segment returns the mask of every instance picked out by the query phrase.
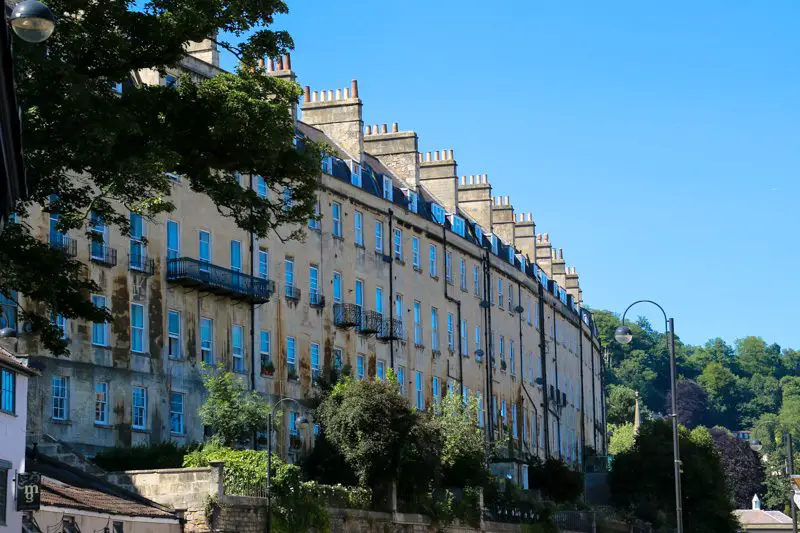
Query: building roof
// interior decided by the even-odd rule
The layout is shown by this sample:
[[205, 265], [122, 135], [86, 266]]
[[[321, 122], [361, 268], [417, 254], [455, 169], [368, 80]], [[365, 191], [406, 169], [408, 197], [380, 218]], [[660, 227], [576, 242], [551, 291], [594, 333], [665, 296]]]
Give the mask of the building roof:
[[30, 376], [37, 376], [41, 374], [35, 369], [29, 367], [22, 361], [14, 356], [11, 352], [0, 346], [0, 367], [5, 367], [10, 368], [20, 373]]
[[41, 486], [41, 506], [47, 506], [96, 512], [105, 514], [177, 520], [176, 515], [159, 507], [145, 504], [88, 488], [72, 486], [49, 477], [43, 476]]
[[779, 511], [771, 511], [748, 509], [734, 511], [740, 523], [745, 526], [750, 525], [769, 525], [792, 524], [791, 518]]
[[178, 515], [169, 508], [152, 501], [142, 496], [84, 472], [67, 464], [37, 452], [29, 447], [26, 452], [26, 470], [42, 474], [41, 505], [96, 512], [105, 514], [160, 519], [174, 521], [179, 519]]

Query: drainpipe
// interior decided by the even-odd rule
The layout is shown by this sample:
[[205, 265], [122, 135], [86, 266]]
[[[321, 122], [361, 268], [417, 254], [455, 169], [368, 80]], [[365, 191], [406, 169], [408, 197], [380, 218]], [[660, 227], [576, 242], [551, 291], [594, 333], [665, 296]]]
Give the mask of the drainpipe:
[[[553, 357], [555, 374], [556, 388], [556, 405], [560, 405], [561, 400], [559, 392], [559, 387], [560, 383], [559, 379], [557, 351], [558, 351], [558, 333], [556, 317], [557, 313], [554, 307], [553, 312], [554, 340], [554, 352]], [[560, 416], [556, 413], [558, 447], [560, 460], [562, 456], [561, 425]]]
[[[255, 310], [256, 304], [251, 301], [250, 308], [250, 314], [249, 318], [250, 322], [250, 347], [251, 355], [250, 384], [252, 392], [256, 390], [256, 376], [255, 369], [256, 365], [255, 334]], [[254, 276], [255, 260], [255, 236], [253, 231], [249, 231], [249, 237], [250, 259], [250, 269], [251, 283]], [[253, 449], [258, 450], [258, 434], [256, 430], [253, 435]], [[253, 190], [254, 183], [253, 180], [253, 172], [250, 172], [249, 181], [250, 190]]]
[[489, 441], [494, 442], [494, 418], [496, 415], [496, 405], [493, 404], [493, 356], [493, 337], [491, 329], [491, 268], [490, 251], [486, 248], [483, 262], [484, 278], [484, 301], [488, 304], [484, 309], [484, 327], [485, 331], [484, 336], [486, 340], [486, 363], [487, 401], [491, 410], [487, 426], [489, 434]]
[[592, 376], [593, 419], [593, 439], [594, 447], [596, 451], [598, 450], [597, 445], [597, 411], [596, 392], [595, 365], [594, 344], [593, 339], [590, 344]]
[[[520, 374], [520, 378], [523, 390], [525, 386], [524, 364], [522, 363], [525, 358], [525, 351], [523, 341], [523, 325], [522, 312], [517, 310], [522, 307], [522, 296], [521, 283], [518, 283], [518, 305], [516, 310], [519, 320], [518, 324], [519, 326], [519, 357], [521, 373]], [[519, 440], [524, 441], [524, 437]]]
[[[463, 398], [465, 391], [465, 387], [463, 379], [463, 356], [462, 352], [463, 346], [462, 335], [459, 334], [458, 339], [458, 350], [459, 372], [459, 380], [462, 398]], [[444, 289], [444, 295], [447, 301], [453, 302], [456, 306], [458, 324], [460, 329], [462, 313], [461, 312], [461, 301], [450, 296], [447, 289], [448, 284], [445, 278]], [[446, 228], [442, 226], [444, 258], [447, 258], [447, 235]], [[448, 367], [448, 378], [450, 373]], [[433, 394], [437, 394], [435, 390]]]
[[[608, 434], [606, 426], [606, 409], [605, 384], [605, 358], [601, 358], [600, 378], [601, 400], [601, 414], [603, 438], [604, 450], [604, 454], [607, 454], [608, 446]], [[601, 350], [602, 348], [602, 341], [598, 340]]]
[[583, 343], [583, 310], [581, 309], [579, 313], [579, 347], [580, 369], [580, 420], [581, 446], [580, 455], [582, 468], [585, 470], [585, 461], [586, 457], [584, 452], [585, 448], [585, 415], [584, 392]]
[[394, 261], [393, 240], [393, 211], [390, 207], [388, 210], [388, 239], [390, 244], [389, 249], [389, 295], [390, 299], [389, 304], [389, 324], [390, 330], [389, 334], [390, 360], [390, 367], [393, 371], [395, 367], [394, 360], [394, 340], [392, 336], [394, 333], [394, 298], [395, 298], [393, 290], [393, 265]]
[[546, 356], [547, 346], [545, 334], [544, 301], [544, 292], [543, 285], [540, 280], [537, 280], [539, 301], [538, 300], [539, 314], [540, 345], [540, 360], [542, 365], [543, 415], [543, 423], [545, 450], [545, 459], [550, 457], [550, 434], [549, 416], [550, 412], [549, 405], [548, 389], [547, 368], [547, 361]]

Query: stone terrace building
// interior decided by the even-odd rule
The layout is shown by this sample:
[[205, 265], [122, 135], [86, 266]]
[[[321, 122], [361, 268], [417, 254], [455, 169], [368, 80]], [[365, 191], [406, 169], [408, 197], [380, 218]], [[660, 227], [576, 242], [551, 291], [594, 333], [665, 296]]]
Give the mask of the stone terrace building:
[[[177, 209], [168, 217], [151, 221], [132, 216], [136, 236], [130, 239], [99, 223], [89, 227], [105, 241], [92, 244], [84, 234], [58, 235], [48, 213], [33, 214], [30, 221], [42, 237], [82, 260], [103, 290], [92, 297], [97, 305], [107, 305], [115, 319], [109, 325], [62, 321], [72, 354], [69, 358], [54, 358], [40, 348], [35, 338], [20, 338], [20, 353], [28, 353], [43, 373], [30, 388], [30, 432], [46, 433], [91, 453], [98, 448], [152, 443], [168, 439], [183, 443], [202, 439], [205, 432], [196, 413], [205, 396], [200, 377], [202, 361], [237, 372], [254, 389], [275, 399], [286, 396], [301, 399], [311, 394], [316, 375], [333, 365], [348, 366], [357, 379], [381, 379], [393, 368], [412, 407], [424, 408], [449, 391], [478, 399], [480, 424], [491, 439], [510, 431], [524, 454], [561, 457], [577, 466], [582, 442], [604, 453], [605, 439], [601, 348], [590, 313], [584, 309], [577, 273], [551, 245], [548, 234], [537, 234], [531, 214], [517, 214], [508, 197], [494, 198], [487, 174], [459, 177], [453, 149], [420, 154], [416, 132], [399, 130], [398, 125], [364, 126], [357, 81], [347, 89], [304, 92], [298, 138], [323, 139], [339, 152], [323, 162], [319, 188], [319, 221], [309, 221], [305, 242], [282, 242], [277, 236], [258, 241], [219, 215], [213, 204], [174, 176], [173, 200]], [[183, 67], [198, 77], [220, 73], [217, 52], [209, 42], [192, 45]], [[281, 450], [292, 458], [313, 440], [310, 429], [296, 428], [297, 412], [288, 412]], [[288, 56], [267, 65], [267, 74], [295, 79]], [[174, 83], [174, 77], [138, 72], [134, 83]], [[242, 176], [242, 185], [266, 193], [258, 177]], [[299, 431], [306, 440], [288, 438]]]

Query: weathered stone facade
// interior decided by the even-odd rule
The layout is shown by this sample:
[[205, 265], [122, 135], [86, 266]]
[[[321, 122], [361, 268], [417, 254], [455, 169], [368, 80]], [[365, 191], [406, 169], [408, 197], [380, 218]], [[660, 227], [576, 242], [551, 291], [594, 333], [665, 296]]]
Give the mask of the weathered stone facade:
[[[95, 256], [85, 235], [75, 231], [77, 257], [85, 262], [114, 318], [102, 343], [93, 324], [69, 321], [65, 326], [71, 352], [70, 358], [51, 358], [32, 337], [20, 338], [20, 349], [43, 367], [43, 377], [31, 381], [29, 420], [32, 435], [46, 433], [84, 450], [173, 440], [180, 443], [202, 440], [205, 432], [196, 413], [204, 398], [200, 369], [204, 353], [219, 367], [235, 370], [251, 388], [273, 397], [305, 398], [312, 392], [314, 374], [337, 363], [349, 364], [357, 377], [378, 378], [391, 368], [403, 374], [403, 387], [412, 405], [424, 407], [449, 390], [480, 397], [482, 424], [491, 438], [510, 431], [524, 454], [560, 456], [577, 464], [582, 442], [603, 453], [605, 442], [601, 347], [588, 313], [584, 311], [577, 273], [567, 266], [545, 236], [536, 235], [532, 217], [517, 218], [509, 201], [494, 202], [487, 175], [459, 178], [452, 149], [426, 157], [419, 153], [417, 133], [384, 126], [364, 127], [357, 82], [344, 91], [306, 91], [298, 128], [302, 135], [327, 141], [338, 150], [338, 167], [327, 161], [319, 182], [320, 226], [307, 229], [305, 242], [282, 242], [278, 236], [257, 240], [220, 215], [213, 204], [176, 178], [171, 199], [177, 209], [170, 216], [144, 222], [146, 265], [131, 262], [126, 251], [139, 244], [113, 230], [105, 231], [104, 242], [117, 253], [114, 263]], [[337, 320], [336, 304], [351, 304], [403, 322], [404, 338], [392, 340]], [[229, 277], [224, 291], [211, 284], [206, 270], [195, 271], [192, 288], [168, 271], [169, 260], [196, 261], [207, 252], [203, 263]], [[255, 283], [263, 277], [275, 281], [277, 289], [268, 301], [251, 303], [240, 294], [245, 283]], [[216, 57], [205, 44], [183, 65], [197, 77], [212, 75], [220, 69], [200, 59]], [[29, 221], [42, 240], [49, 239], [49, 214], [36, 212]], [[267, 74], [294, 78], [287, 59]], [[156, 72], [138, 73], [141, 83], [166, 83]], [[283, 433], [279, 448], [296, 456], [287, 431]], [[310, 427], [298, 429], [307, 448], [313, 440]], [[258, 188], [255, 180], [243, 175], [242, 186]], [[66, 409], [63, 417], [53, 408], [56, 403]], [[364, 169], [351, 179], [350, 170]]]

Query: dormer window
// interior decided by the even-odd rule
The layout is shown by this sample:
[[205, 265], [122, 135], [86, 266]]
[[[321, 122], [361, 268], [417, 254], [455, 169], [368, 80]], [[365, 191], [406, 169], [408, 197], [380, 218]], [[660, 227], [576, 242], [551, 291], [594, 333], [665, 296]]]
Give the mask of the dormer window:
[[483, 244], [483, 231], [481, 227], [475, 223], [474, 228], [475, 235], [479, 245], [482, 246]]
[[514, 257], [514, 251], [513, 247], [509, 246], [507, 249], [507, 254], [508, 260], [511, 264], [515, 264]]
[[431, 203], [431, 211], [433, 220], [439, 224], [444, 225], [445, 217], [445, 211], [443, 207], [435, 203]]
[[493, 233], [491, 236], [491, 247], [492, 251], [495, 255], [499, 255], [499, 243], [500, 239], [495, 235]]
[[465, 236], [465, 223], [464, 219], [456, 215], [451, 215], [451, 224], [453, 232], [463, 237]]
[[389, 202], [393, 202], [393, 183], [391, 177], [383, 175], [383, 198], [389, 201]]
[[361, 165], [355, 161], [351, 161], [351, 184], [358, 187], [362, 187], [362, 178]]
[[407, 193], [408, 200], [409, 210], [415, 213], [419, 212], [418, 211], [418, 197], [417, 193], [409, 190]]
[[321, 165], [321, 171], [326, 174], [331, 175], [333, 171], [332, 164], [332, 157], [329, 155], [327, 155], [322, 158]]

